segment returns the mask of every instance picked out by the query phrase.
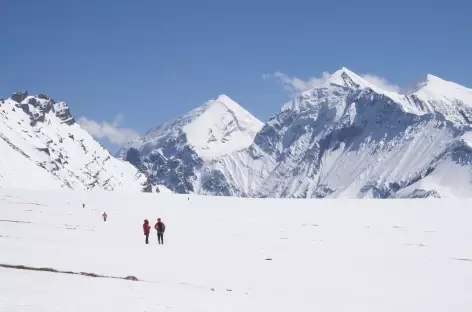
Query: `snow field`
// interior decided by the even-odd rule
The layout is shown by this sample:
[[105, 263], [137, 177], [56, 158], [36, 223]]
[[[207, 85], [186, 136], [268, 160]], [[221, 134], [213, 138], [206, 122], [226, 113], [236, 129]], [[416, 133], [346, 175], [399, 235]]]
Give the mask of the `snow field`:
[[[27, 191], [0, 189], [0, 263], [125, 277], [131, 275], [138, 277], [139, 282], [0, 268], [0, 311], [282, 311], [471, 311], [472, 305], [472, 236], [470, 200], [321, 200], [247, 199], [178, 195], [167, 193], [155, 194], [55, 191]], [[156, 217], [162, 217], [167, 227], [166, 245], [158, 246], [155, 230], [150, 237], [150, 245], [145, 245], [142, 224], [145, 217], [154, 225]], [[104, 210], [110, 216], [106, 223], [100, 218]]]

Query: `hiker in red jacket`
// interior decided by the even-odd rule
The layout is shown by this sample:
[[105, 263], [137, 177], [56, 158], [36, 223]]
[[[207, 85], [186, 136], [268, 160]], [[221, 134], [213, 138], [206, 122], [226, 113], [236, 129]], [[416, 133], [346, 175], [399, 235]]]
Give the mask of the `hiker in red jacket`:
[[149, 244], [148, 240], [150, 232], [150, 228], [151, 228], [149, 224], [149, 222], [146, 218], [144, 221], [143, 228], [144, 234], [146, 238], [145, 244]]

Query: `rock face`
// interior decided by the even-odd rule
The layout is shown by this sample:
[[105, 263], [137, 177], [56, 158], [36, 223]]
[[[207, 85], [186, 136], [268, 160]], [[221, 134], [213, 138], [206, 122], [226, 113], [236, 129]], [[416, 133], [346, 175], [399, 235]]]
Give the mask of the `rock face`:
[[[263, 126], [245, 111], [245, 118], [229, 113], [224, 118], [219, 114], [204, 114], [217, 102], [227, 103], [227, 97], [210, 102], [192, 112], [154, 129], [119, 152], [119, 158], [128, 159], [149, 175], [152, 184], [162, 183], [171, 190], [182, 193], [192, 192], [203, 194], [257, 197], [286, 197], [309, 198], [341, 197], [356, 198], [384, 198], [397, 197], [410, 198], [472, 196], [472, 153], [472, 90], [429, 74], [414, 92], [400, 94], [383, 90], [371, 84], [346, 68], [342, 68], [311, 89], [301, 94], [288, 103]], [[234, 130], [248, 135], [239, 145], [228, 135]], [[245, 127], [240, 125], [243, 119], [249, 120]], [[131, 148], [137, 150], [128, 154]]]
[[12, 94], [11, 99], [16, 102], [19, 103], [23, 102], [28, 96], [28, 91], [26, 90], [22, 92], [16, 92]]
[[4, 100], [0, 107], [0, 187], [43, 189], [67, 188], [76, 189], [101, 189], [106, 190], [129, 189], [141, 190], [146, 187], [147, 178], [130, 164], [116, 159], [76, 123], [68, 107], [64, 102], [56, 101], [46, 95], [30, 96], [25, 92], [13, 94], [11, 98]]

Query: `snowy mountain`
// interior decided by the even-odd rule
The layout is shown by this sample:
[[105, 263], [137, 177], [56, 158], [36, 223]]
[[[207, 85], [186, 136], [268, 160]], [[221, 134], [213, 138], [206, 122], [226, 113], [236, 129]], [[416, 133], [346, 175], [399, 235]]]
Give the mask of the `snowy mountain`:
[[26, 91], [13, 94], [10, 98], [0, 101], [0, 187], [5, 187], [39, 189], [56, 189], [60, 188], [83, 189], [102, 189], [106, 190], [127, 189], [142, 190], [147, 181], [145, 176], [129, 164], [116, 159], [76, 123], [67, 105], [63, 102], [58, 102], [44, 94], [30, 97]]
[[392, 197], [441, 197], [472, 196], [472, 134], [470, 125], [472, 121], [472, 90], [428, 74], [415, 90], [405, 94], [400, 94], [379, 88], [347, 69], [341, 68], [312, 89], [304, 92], [288, 103], [264, 125], [227, 97], [222, 96], [185, 115], [152, 130], [120, 151], [119, 158], [128, 160], [149, 175], [153, 184], [163, 184], [175, 192], [256, 197], [355, 197], [387, 198]]
[[429, 74], [414, 90], [404, 94], [383, 90], [347, 69], [342, 68], [283, 106], [265, 125], [227, 96], [222, 95], [179, 117], [155, 128], [123, 147], [117, 155], [120, 160], [114, 158], [75, 122], [66, 104], [57, 102], [45, 95], [30, 96], [26, 93], [16, 93], [10, 99], [0, 101], [0, 186], [31, 188], [115, 189], [130, 188], [152, 191], [167, 189], [173, 192], [250, 197], [273, 197], [322, 198], [327, 197], [374, 198], [472, 197], [472, 90]]
[[243, 196], [272, 197], [372, 197], [376, 198], [399, 197], [419, 197], [472, 196], [472, 147], [470, 123], [472, 119], [472, 90], [430, 75], [414, 92], [404, 95], [382, 90], [343, 67], [312, 89], [303, 93], [282, 107], [281, 111], [271, 118], [256, 136], [253, 144], [247, 149], [219, 159], [212, 164], [213, 169], [225, 177], [227, 184], [232, 185], [235, 194]]
[[220, 96], [177, 118], [153, 129], [124, 147], [118, 152], [117, 157], [130, 162], [147, 174], [153, 184], [161, 184], [178, 193], [185, 193], [192, 192], [230, 195], [225, 185], [215, 185], [218, 172], [215, 173], [207, 166], [214, 160], [225, 155], [244, 149], [251, 145], [256, 134], [262, 128], [263, 124], [225, 94]]

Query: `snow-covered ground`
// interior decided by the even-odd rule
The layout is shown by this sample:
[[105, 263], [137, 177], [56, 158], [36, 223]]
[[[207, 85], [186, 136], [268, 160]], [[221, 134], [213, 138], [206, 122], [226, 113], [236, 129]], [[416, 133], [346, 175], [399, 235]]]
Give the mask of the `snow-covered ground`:
[[[169, 193], [152, 194], [57, 191], [25, 191], [0, 189], [0, 264], [47, 267], [65, 271], [84, 272], [121, 277], [136, 276], [140, 281], [134, 281], [0, 268], [0, 311], [295, 311], [472, 311], [472, 215], [471, 202], [466, 200], [323, 200], [249, 199], [176, 195]], [[166, 245], [158, 246], [153, 231], [150, 245], [145, 245], [141, 222], [147, 217], [153, 225], [157, 217], [162, 217], [167, 226]], [[100, 218], [104, 210], [110, 216], [106, 223]]]

